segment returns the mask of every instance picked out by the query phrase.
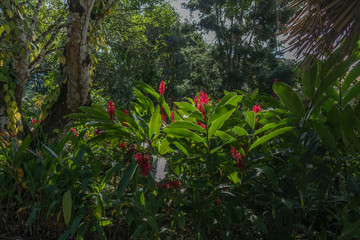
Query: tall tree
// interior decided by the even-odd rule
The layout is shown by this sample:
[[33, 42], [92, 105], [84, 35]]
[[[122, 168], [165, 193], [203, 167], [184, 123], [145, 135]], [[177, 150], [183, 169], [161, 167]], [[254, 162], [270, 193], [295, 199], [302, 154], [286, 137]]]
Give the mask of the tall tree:
[[[211, 31], [215, 33], [216, 57], [219, 63], [224, 84], [227, 89], [237, 88], [241, 88], [246, 85], [252, 87], [258, 87], [261, 82], [268, 82], [269, 87], [265, 90], [271, 91], [271, 83], [275, 77], [274, 71], [279, 65], [278, 57], [281, 55], [278, 50], [277, 31], [279, 25], [287, 20], [289, 16], [289, 12], [277, 9], [277, 0], [258, 0], [254, 1], [244, 0], [240, 1], [230, 0], [189, 0], [185, 6], [192, 11], [199, 11], [200, 20], [198, 24], [200, 28], [207, 32]], [[290, 72], [290, 66], [287, 70], [289, 78]], [[261, 74], [266, 71], [270, 74]]]
[[[0, 132], [10, 131], [16, 135], [21, 132], [30, 133], [22, 114], [22, 97], [25, 84], [29, 77], [46, 56], [56, 51], [64, 52], [60, 60], [63, 76], [63, 80], [59, 89], [59, 96], [48, 116], [44, 122], [44, 128], [50, 135], [55, 128], [63, 128], [68, 121], [63, 116], [76, 110], [80, 106], [89, 103], [89, 72], [91, 61], [88, 42], [89, 23], [98, 24], [114, 4], [115, 0], [102, 1], [90, 0], [70, 0], [66, 2], [61, 0], [42, 0], [22, 1], [0, 0], [1, 22], [0, 30], [1, 46], [4, 50], [0, 56], [1, 69], [0, 80]], [[63, 31], [67, 26], [67, 34]]]

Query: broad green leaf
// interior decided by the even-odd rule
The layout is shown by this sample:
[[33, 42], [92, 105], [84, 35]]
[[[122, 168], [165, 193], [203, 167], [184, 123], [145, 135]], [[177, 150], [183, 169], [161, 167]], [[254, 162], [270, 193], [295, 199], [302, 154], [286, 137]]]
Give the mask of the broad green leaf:
[[348, 223], [344, 225], [343, 231], [340, 237], [339, 236], [339, 240], [345, 240], [354, 239], [358, 239], [360, 236], [360, 220], [355, 221], [357, 222], [352, 223]]
[[315, 94], [315, 85], [317, 77], [317, 73], [318, 69], [317, 68], [317, 64], [313, 64], [315, 65], [312, 67], [304, 73], [303, 80], [303, 86], [304, 86], [303, 90], [305, 95], [310, 99], [312, 99]]
[[336, 156], [338, 155], [337, 150], [336, 142], [334, 137], [328, 128], [322, 124], [315, 122], [313, 122], [313, 126], [315, 130], [325, 144], [328, 148], [330, 152], [331, 152]]
[[221, 138], [222, 140], [227, 142], [228, 141], [232, 141], [237, 140], [230, 135], [225, 132], [219, 130], [217, 131], [216, 131], [214, 135]]
[[263, 220], [255, 215], [252, 215], [250, 219], [252, 220], [256, 227], [264, 233], [267, 233], [267, 228]]
[[[211, 138], [216, 131], [221, 128], [225, 121], [232, 115], [235, 110], [235, 108], [232, 108], [234, 109], [225, 112], [221, 115], [216, 118], [217, 119], [213, 121], [209, 129], [208, 135], [210, 135], [207, 137]], [[226, 105], [223, 107], [227, 106], [229, 105]]]
[[158, 107], [151, 117], [149, 125], [149, 139], [152, 139], [154, 134], [154, 136], [155, 136], [159, 134], [161, 126], [161, 116], [159, 110], [159, 108]]
[[305, 108], [297, 93], [293, 90], [292, 90], [290, 86], [284, 83], [280, 82], [276, 83], [275, 83], [273, 87], [275, 92], [279, 97], [282, 103], [286, 106], [288, 110], [294, 114], [299, 117], [304, 117], [305, 115]]
[[177, 121], [172, 123], [167, 126], [167, 128], [180, 128], [185, 129], [192, 130], [200, 132], [205, 133], [205, 130], [200, 126], [191, 122], [179, 120]]
[[121, 198], [126, 188], [129, 184], [133, 176], [134, 175], [137, 168], [137, 163], [136, 161], [132, 161], [123, 174], [123, 175], [119, 183], [117, 190], [117, 198]]
[[360, 82], [357, 82], [348, 92], [344, 97], [342, 103], [344, 105], [345, 105], [354, 98], [359, 96], [360, 92]]
[[194, 106], [191, 104], [187, 102], [175, 102], [175, 106], [176, 104], [178, 108], [188, 111], [190, 113], [195, 111], [196, 113], [196, 111], [200, 113], [201, 114], [199, 110]]
[[151, 216], [150, 216], [148, 217], [147, 217], [144, 219], [152, 229], [153, 231], [151, 232], [155, 233], [158, 233], [159, 231], [155, 218]]
[[46, 150], [49, 154], [50, 152], [50, 155], [54, 157], [55, 159], [60, 160], [59, 156], [50, 148], [43, 144], [42, 145]]
[[243, 136], [247, 136], [248, 134], [248, 133], [245, 129], [241, 127], [236, 126], [231, 129], [238, 137]]
[[278, 181], [278, 179], [273, 169], [267, 166], [263, 165], [264, 166], [260, 166], [255, 169], [257, 169], [267, 177], [271, 182], [276, 189], [279, 188]]
[[158, 101], [160, 101], [160, 97], [161, 98], [159, 94], [149, 85], [143, 82], [139, 82], [138, 81], [137, 86], [146, 93], [150, 94], [151, 95]]
[[143, 191], [142, 190], [140, 197], [140, 202], [144, 207], [145, 205], [145, 196]]
[[100, 184], [101, 188], [104, 188], [106, 183], [114, 174], [118, 173], [121, 168], [123, 168], [126, 161], [126, 160], [119, 162], [113, 167], [107, 171]]
[[284, 119], [278, 122], [272, 122], [265, 125], [257, 130], [256, 131], [254, 134], [254, 136], [255, 136], [267, 130], [275, 128], [279, 126], [284, 125], [291, 122], [291, 119]]
[[227, 177], [235, 184], [240, 183], [240, 180], [238, 176], [237, 172], [234, 172], [232, 173]]
[[175, 142], [171, 142], [180, 150], [187, 156], [189, 156], [189, 153], [186, 147], [185, 147], [180, 143], [177, 141], [173, 141]]
[[168, 138], [164, 138], [159, 148], [159, 150], [158, 150], [161, 155], [164, 155], [165, 154], [170, 150], [169, 147], [171, 143], [168, 140]]
[[237, 94], [234, 92], [230, 92], [226, 94], [221, 100], [218, 104], [217, 107], [219, 107], [223, 105], [225, 105], [226, 102], [230, 99], [236, 96]]
[[[210, 126], [212, 122], [221, 117], [229, 112], [231, 112], [232, 113], [235, 109], [236, 107], [232, 105], [224, 105], [216, 109], [210, 117], [208, 121], [207, 125]], [[223, 120], [225, 121], [227, 118]]]
[[206, 144], [206, 141], [201, 137], [197, 134], [186, 129], [176, 128], [167, 128], [167, 127], [162, 130], [167, 133], [168, 133], [177, 137], [181, 137], [186, 138], [193, 140], [197, 142], [201, 142], [205, 144]]
[[256, 114], [252, 111], [246, 111], [248, 112], [244, 112], [244, 116], [246, 121], [251, 128], [252, 129], [256, 128], [255, 127], [255, 118]]
[[72, 195], [70, 189], [64, 193], [62, 200], [62, 208], [65, 222], [68, 227], [69, 224], [71, 219], [72, 203]]
[[256, 147], [264, 143], [277, 136], [289, 131], [293, 129], [292, 127], [283, 127], [285, 128], [278, 129], [265, 135], [262, 137], [257, 139], [251, 146], [249, 150], [251, 150]]
[[360, 62], [358, 62], [348, 74], [345, 79], [342, 85], [341, 86], [341, 92], [345, 92], [350, 86], [352, 82], [356, 80], [359, 75], [360, 77]]
[[129, 116], [124, 112], [120, 111], [116, 111], [116, 116], [120, 119], [122, 119], [126, 121], [126, 122], [137, 130], [141, 129], [143, 133], [143, 130], [133, 118]]

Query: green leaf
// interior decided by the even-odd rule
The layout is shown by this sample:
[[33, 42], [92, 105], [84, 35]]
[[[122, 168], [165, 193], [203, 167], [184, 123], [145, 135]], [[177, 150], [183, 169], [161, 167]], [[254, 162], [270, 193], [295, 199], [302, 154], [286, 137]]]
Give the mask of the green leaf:
[[62, 208], [65, 222], [68, 227], [71, 219], [72, 203], [72, 195], [70, 189], [64, 193], [62, 200]]
[[159, 111], [159, 109], [158, 107], [151, 117], [149, 125], [149, 139], [152, 139], [154, 135], [155, 136], [159, 134], [161, 126], [161, 115]]
[[245, 129], [241, 127], [236, 126], [231, 129], [238, 137], [243, 136], [247, 136], [248, 134], [248, 133]]
[[359, 96], [360, 92], [360, 82], [357, 82], [348, 92], [345, 96], [344, 96], [342, 104], [345, 105], [354, 98]]
[[291, 122], [291, 119], [284, 119], [278, 122], [275, 122], [269, 123], [265, 125], [257, 130], [256, 131], [254, 134], [254, 136], [255, 136], [267, 130], [276, 128], [276, 127], [284, 125]]
[[285, 127], [280, 129], [279, 129], [272, 132], [263, 136], [263, 137], [257, 139], [251, 146], [249, 150], [251, 150], [256, 147], [264, 143], [277, 136], [289, 131], [293, 129], [292, 127]]
[[167, 128], [181, 128], [185, 129], [192, 130], [200, 132], [205, 133], [205, 130], [200, 126], [191, 122], [179, 120], [176, 120], [178, 121], [172, 123], [167, 126]]
[[228, 141], [232, 141], [237, 140], [230, 135], [222, 131], [216, 131], [214, 135], [221, 138], [222, 140], [227, 142]]
[[349, 73], [346, 77], [341, 87], [341, 92], [345, 92], [350, 86], [353, 81], [356, 80], [357, 77], [360, 76], [360, 62], [358, 62]]
[[275, 92], [279, 97], [282, 103], [285, 105], [288, 110], [294, 114], [299, 117], [304, 117], [305, 115], [305, 108], [297, 93], [296, 92], [292, 90], [290, 86], [284, 83], [280, 82], [276, 83], [275, 83], [273, 87]]
[[177, 137], [187, 138], [193, 140], [197, 142], [201, 142], [205, 144], [206, 144], [206, 141], [197, 134], [186, 129], [176, 128], [169, 128], [165, 127], [167, 128], [163, 129], [164, 132], [168, 133]]
[[158, 233], [159, 231], [155, 218], [151, 216], [148, 217], [144, 219], [152, 229], [153, 231], [151, 232], [155, 233]]
[[257, 228], [264, 233], [268, 234], [267, 233], [267, 228], [263, 220], [255, 215], [252, 215], [251, 219]]
[[170, 151], [172, 149], [169, 149], [170, 144], [171, 144], [168, 140], [168, 138], [165, 138], [163, 139], [158, 151], [159, 151], [160, 154], [163, 155]]
[[120, 111], [116, 111], [116, 115], [118, 119], [120, 119], [124, 120], [135, 129], [137, 130], [141, 129], [143, 132], [143, 130], [133, 118], [129, 116], [124, 112]]
[[134, 175], [137, 168], [137, 163], [136, 161], [132, 161], [125, 171], [119, 183], [117, 191], [117, 198], [121, 198], [126, 188], [130, 182]]
[[336, 150], [337, 148], [336, 142], [334, 136], [333, 136], [328, 128], [322, 124], [321, 123], [313, 122], [313, 126], [315, 130], [327, 147], [328, 147], [329, 151], [333, 153], [333, 155], [337, 156], [338, 154]]
[[358, 239], [360, 236], [360, 220], [357, 221], [351, 224], [348, 223], [344, 225], [343, 231], [340, 237], [339, 236], [339, 240], [356, 239], [354, 238]]
[[256, 128], [255, 127], [255, 116], [256, 114], [252, 111], [246, 111], [248, 112], [244, 112], [244, 116], [246, 121], [251, 128], [252, 129]]
[[185, 110], [190, 113], [193, 112], [199, 112], [197, 113], [201, 114], [199, 110], [194, 106], [191, 104], [187, 102], [175, 102], [175, 105], [177, 105], [177, 107], [183, 110]]
[[145, 196], [143, 191], [142, 190], [140, 197], [140, 201], [141, 205], [145, 206]]
[[50, 148], [43, 144], [42, 145], [46, 150], [49, 154], [50, 152], [50, 155], [54, 157], [55, 159], [60, 160], [59, 156]]
[[227, 101], [230, 101], [228, 100], [236, 96], [237, 94], [234, 92], [230, 92], [226, 94], [221, 100], [218, 104], [217, 107], [219, 107], [226, 104]]
[[[232, 115], [235, 110], [235, 108], [233, 108], [233, 109], [223, 113], [223, 114], [216, 118], [217, 119], [213, 121], [209, 129], [208, 137], [211, 138], [216, 131], [221, 128], [225, 121]], [[224, 105], [227, 106], [229, 105]]]
[[273, 169], [267, 166], [263, 165], [264, 166], [260, 166], [255, 169], [257, 169], [267, 177], [271, 182], [276, 189], [279, 188], [278, 181], [278, 179]]
[[[236, 108], [235, 106], [231, 105], [224, 105], [216, 109], [210, 117], [208, 121], [207, 125], [210, 126], [212, 122], [226, 114], [227, 114], [231, 112], [232, 113], [228, 116], [230, 117], [230, 116]], [[223, 120], [225, 121], [227, 118]]]
[[315, 94], [315, 85], [317, 77], [317, 65], [316, 63], [313, 67], [305, 72], [303, 78], [303, 84], [304, 86], [303, 91], [306, 96], [310, 99], [312, 99]]

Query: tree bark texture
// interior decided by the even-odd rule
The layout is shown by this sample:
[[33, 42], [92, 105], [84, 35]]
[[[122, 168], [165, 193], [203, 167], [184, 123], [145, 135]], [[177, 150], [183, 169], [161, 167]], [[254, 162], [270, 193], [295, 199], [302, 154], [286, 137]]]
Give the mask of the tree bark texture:
[[90, 16], [95, 0], [70, 0], [69, 5], [70, 14], [69, 15], [69, 24], [67, 36], [66, 55], [66, 66], [65, 70], [67, 74], [67, 106], [71, 111], [75, 111], [78, 107], [86, 104], [89, 99], [89, 76], [91, 61], [90, 56], [88, 52], [87, 37]]

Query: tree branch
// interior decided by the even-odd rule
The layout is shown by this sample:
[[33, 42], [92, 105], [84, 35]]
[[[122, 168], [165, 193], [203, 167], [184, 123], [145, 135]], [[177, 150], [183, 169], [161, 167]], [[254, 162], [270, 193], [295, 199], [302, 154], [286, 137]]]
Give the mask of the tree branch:
[[[63, 21], [64, 17], [63, 15], [62, 15], [44, 32], [33, 42], [35, 45], [39, 43], [49, 34], [57, 33], [60, 29], [66, 27], [66, 24], [59, 24]], [[32, 40], [31, 38], [30, 40]]]
[[30, 41], [32, 42], [33, 40], [33, 36], [35, 27], [38, 21], [38, 16], [43, 0], [39, 0], [37, 3], [37, 4], [35, 8], [34, 13], [31, 20], [29, 40]]
[[50, 38], [46, 43], [42, 49], [41, 50], [37, 57], [28, 65], [28, 71], [31, 73], [35, 68], [44, 58], [44, 57], [52, 52], [56, 51], [58, 48], [53, 49], [49, 50], [49, 49], [54, 41], [57, 35], [58, 35], [58, 31], [54, 31], [56, 32], [53, 32]]

